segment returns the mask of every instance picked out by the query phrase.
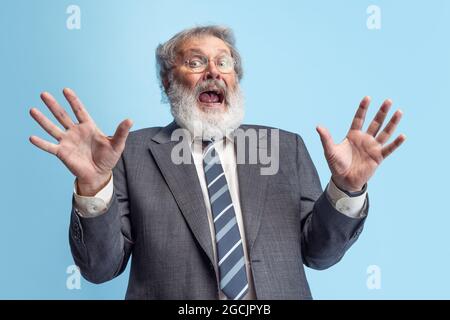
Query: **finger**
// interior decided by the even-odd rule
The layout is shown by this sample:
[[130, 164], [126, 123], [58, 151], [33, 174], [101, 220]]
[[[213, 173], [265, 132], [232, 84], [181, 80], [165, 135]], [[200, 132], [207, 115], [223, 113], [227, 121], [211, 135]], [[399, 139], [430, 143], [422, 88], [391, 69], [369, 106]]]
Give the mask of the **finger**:
[[56, 155], [58, 147], [58, 145], [51, 143], [36, 136], [31, 136], [29, 139], [31, 143], [42, 150], [43, 150], [54, 155]]
[[115, 133], [112, 139], [112, 145], [114, 149], [118, 152], [121, 152], [123, 149], [127, 138], [129, 133], [129, 131], [133, 124], [132, 120], [128, 119], [122, 121], [117, 128]]
[[317, 126], [316, 129], [319, 134], [325, 153], [327, 154], [331, 153], [334, 146], [334, 143], [331, 135], [327, 129], [323, 127]]
[[61, 107], [53, 96], [47, 92], [43, 92], [40, 96], [43, 101], [61, 125], [66, 129], [67, 129], [74, 125], [73, 121], [72, 120], [66, 111]]
[[382, 154], [383, 158], [386, 158], [393, 152], [406, 140], [406, 136], [403, 134], [401, 134], [391, 143], [383, 148], [382, 150]]
[[30, 111], [30, 114], [43, 129], [53, 137], [57, 140], [60, 141], [62, 137], [64, 134], [64, 132], [37, 109], [33, 107]]
[[384, 102], [377, 113], [375, 117], [369, 126], [367, 133], [375, 137], [382, 125], [392, 105], [392, 100], [388, 99], [384, 101]]
[[362, 127], [364, 123], [365, 118], [371, 99], [368, 95], [362, 99], [362, 100], [353, 119], [351, 127], [351, 130], [361, 130]]
[[76, 117], [80, 123], [92, 121], [91, 117], [90, 116], [80, 100], [76, 95], [74, 91], [68, 88], [63, 89], [63, 93], [70, 105]]
[[392, 134], [395, 130], [402, 117], [403, 113], [401, 110], [397, 110], [392, 117], [381, 133], [380, 132], [376, 138], [376, 139], [380, 144], [384, 144], [388, 141]]

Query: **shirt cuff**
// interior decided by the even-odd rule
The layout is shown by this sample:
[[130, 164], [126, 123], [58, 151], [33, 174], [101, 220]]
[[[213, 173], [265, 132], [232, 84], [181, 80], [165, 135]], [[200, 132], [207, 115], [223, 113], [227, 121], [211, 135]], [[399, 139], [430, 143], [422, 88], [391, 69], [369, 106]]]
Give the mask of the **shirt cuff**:
[[351, 196], [347, 193], [337, 187], [331, 178], [327, 188], [327, 192], [328, 198], [337, 211], [349, 217], [354, 218], [360, 218], [364, 217], [364, 213], [362, 211], [364, 204], [366, 200], [367, 190], [367, 185], [365, 185], [362, 191], [355, 196]]
[[109, 205], [113, 195], [113, 177], [112, 175], [107, 185], [96, 194], [95, 196], [91, 197], [81, 196], [77, 194], [76, 180], [74, 186], [74, 204], [75, 212], [80, 216], [84, 218], [91, 218], [96, 217], [104, 213], [107, 209]]

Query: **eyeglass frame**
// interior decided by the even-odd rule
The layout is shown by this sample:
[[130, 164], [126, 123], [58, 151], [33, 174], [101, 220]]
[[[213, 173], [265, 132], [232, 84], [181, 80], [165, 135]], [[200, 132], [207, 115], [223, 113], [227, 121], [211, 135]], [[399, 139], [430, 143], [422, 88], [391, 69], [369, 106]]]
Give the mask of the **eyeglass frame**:
[[[205, 55], [198, 53], [191, 58], [187, 59], [184, 60], [183, 65], [190, 73], [197, 74], [203, 73], [207, 68], [209, 64], [211, 61], [211, 59]], [[237, 63], [237, 61], [231, 55], [227, 54], [223, 54], [216, 57], [212, 60], [217, 69], [220, 73], [225, 74], [230, 74], [234, 72], [235, 72], [235, 67]], [[232, 66], [229, 72], [225, 72], [221, 71], [220, 67], [218, 67], [217, 60], [224, 57], [230, 58], [232, 62]], [[195, 71], [190, 67], [188, 65], [191, 59], [192, 61], [194, 57], [201, 58], [202, 58], [205, 63], [204, 66], [201, 71]]]

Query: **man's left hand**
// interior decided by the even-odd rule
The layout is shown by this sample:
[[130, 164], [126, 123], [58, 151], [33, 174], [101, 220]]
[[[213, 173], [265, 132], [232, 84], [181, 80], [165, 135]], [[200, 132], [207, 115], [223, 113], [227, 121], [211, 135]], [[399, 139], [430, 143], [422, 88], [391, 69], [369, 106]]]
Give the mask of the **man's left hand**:
[[370, 97], [365, 97], [361, 102], [353, 120], [351, 127], [343, 141], [339, 144], [335, 144], [329, 132], [326, 128], [318, 126], [317, 130], [320, 136], [324, 150], [325, 156], [331, 171], [333, 182], [340, 188], [345, 191], [354, 192], [360, 191], [374, 173], [380, 164], [405, 141], [406, 136], [402, 134], [397, 137], [394, 141], [386, 145], [387, 142], [395, 130], [402, 117], [402, 112], [397, 110], [383, 130], [379, 132], [392, 104], [391, 100], [385, 100], [378, 112], [369, 126], [366, 132], [361, 131], [370, 102]]

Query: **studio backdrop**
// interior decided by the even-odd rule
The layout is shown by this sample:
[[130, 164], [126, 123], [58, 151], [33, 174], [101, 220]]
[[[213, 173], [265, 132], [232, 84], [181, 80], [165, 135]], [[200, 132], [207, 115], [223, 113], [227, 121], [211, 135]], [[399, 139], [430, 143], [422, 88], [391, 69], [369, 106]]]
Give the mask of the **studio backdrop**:
[[74, 178], [56, 158], [35, 148], [28, 139], [32, 134], [48, 138], [29, 115], [29, 108], [37, 107], [50, 117], [50, 113], [39, 98], [40, 92], [49, 91], [63, 104], [62, 88], [69, 87], [76, 91], [103, 132], [113, 134], [118, 123], [127, 117], [134, 120], [133, 130], [153, 126], [164, 126], [172, 121], [169, 105], [163, 102], [155, 67], [155, 47], [182, 29], [198, 25], [215, 24], [228, 26], [234, 30], [244, 69], [244, 77], [241, 83], [246, 100], [245, 123], [263, 124], [295, 132], [302, 136], [316, 166], [323, 186], [329, 182], [330, 174], [315, 126], [325, 125], [337, 141], [344, 138], [359, 102], [366, 95], [373, 97], [367, 118], [372, 118], [385, 98], [389, 98], [405, 113], [397, 133], [405, 133], [408, 139], [380, 168], [368, 186], [371, 207], [363, 234], [338, 265], [324, 271], [306, 270], [314, 299], [450, 299], [450, 266], [449, 151], [448, 147], [450, 74], [450, 2], [445, 0], [418, 1], [396, 0], [236, 1], [185, 1], [27, 0], [1, 0], [0, 5], [0, 73], [1, 147], [0, 222], [0, 299], [122, 299], [125, 294], [129, 269], [116, 279], [100, 285], [91, 284], [79, 276], [69, 249], [68, 230]]

